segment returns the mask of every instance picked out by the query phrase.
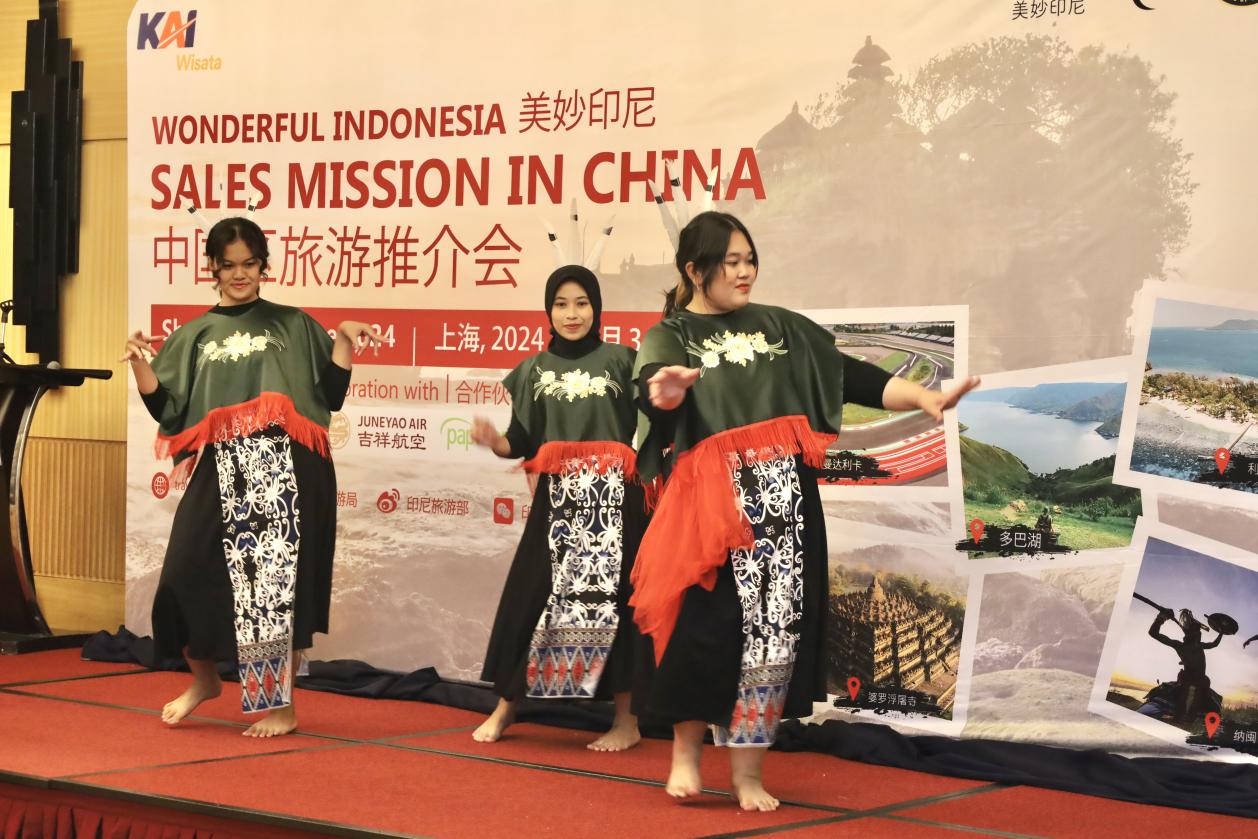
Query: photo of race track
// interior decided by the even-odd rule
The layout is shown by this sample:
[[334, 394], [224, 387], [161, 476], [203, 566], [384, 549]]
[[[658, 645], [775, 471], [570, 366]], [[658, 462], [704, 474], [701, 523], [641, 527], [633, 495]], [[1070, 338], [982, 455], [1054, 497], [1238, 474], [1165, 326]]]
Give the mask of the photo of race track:
[[[823, 469], [821, 483], [825, 485], [894, 485], [947, 486], [947, 462], [943, 424], [920, 411], [892, 412], [848, 403], [844, 407], [843, 425], [839, 439], [830, 451], [831, 455], [847, 452], [877, 461], [877, 475], [851, 478], [832, 468]], [[822, 324], [835, 335], [836, 346], [844, 353], [934, 390], [940, 390], [942, 381], [955, 377], [955, 324], [950, 321], [852, 324]]]

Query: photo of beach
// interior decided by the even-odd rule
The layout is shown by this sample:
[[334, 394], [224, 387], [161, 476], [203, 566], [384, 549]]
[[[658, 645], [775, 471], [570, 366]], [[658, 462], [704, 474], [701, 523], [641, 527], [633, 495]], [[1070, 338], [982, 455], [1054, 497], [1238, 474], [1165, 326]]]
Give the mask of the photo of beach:
[[1140, 392], [1131, 444], [1130, 472], [1251, 494], [1258, 491], [1258, 427], [1258, 309], [1245, 309], [1163, 298], [1156, 299], [1140, 384]]

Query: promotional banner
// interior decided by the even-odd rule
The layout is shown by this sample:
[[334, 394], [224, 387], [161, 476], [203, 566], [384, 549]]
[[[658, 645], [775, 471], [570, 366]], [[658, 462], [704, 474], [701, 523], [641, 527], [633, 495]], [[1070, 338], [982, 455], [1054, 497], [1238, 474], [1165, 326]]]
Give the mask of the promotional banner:
[[[502, 375], [549, 340], [542, 286], [558, 258], [599, 261], [605, 340], [637, 348], [678, 276], [670, 236], [708, 201], [747, 223], [760, 265], [754, 300], [800, 310], [832, 333], [840, 350], [932, 388], [973, 373], [987, 380], [947, 421], [850, 405], [820, 477], [830, 548], [829, 701], [817, 712], [973, 736], [1250, 760], [1247, 688], [1258, 676], [1242, 643], [1258, 630], [1236, 604], [1254, 564], [1238, 547], [1252, 528], [1255, 396], [1258, 304], [1249, 297], [1248, 209], [1258, 178], [1241, 141], [1258, 130], [1248, 77], [1255, 9], [1224, 0], [1177, 6], [1083, 0], [863, 4], [805, 0], [781, 14], [742, 0], [718, 8], [647, 2], [626, 10], [569, 3], [375, 1], [351, 8], [325, 0], [184, 4], [139, 0], [127, 28], [129, 325], [163, 338], [218, 302], [203, 254], [207, 229], [221, 217], [249, 214], [267, 233], [272, 254], [262, 297], [302, 308], [330, 331], [346, 318], [376, 325], [388, 343], [356, 357], [348, 399], [330, 421], [338, 511], [331, 628], [311, 653], [402, 670], [434, 665], [445, 678], [477, 679], [496, 603], [531, 502], [524, 474], [470, 441], [477, 416], [505, 429], [511, 411]], [[182, 484], [154, 454], [155, 424], [133, 392], [128, 419], [127, 626], [144, 635]], [[1173, 659], [1209, 623], [1205, 611], [1239, 623], [1206, 653], [1209, 677]], [[1177, 587], [1176, 562], [1213, 587], [1185, 606], [1147, 594]], [[1133, 600], [1135, 591], [1174, 611], [1155, 639], [1134, 637], [1162, 612]], [[1160, 506], [1208, 543], [1157, 524]]]

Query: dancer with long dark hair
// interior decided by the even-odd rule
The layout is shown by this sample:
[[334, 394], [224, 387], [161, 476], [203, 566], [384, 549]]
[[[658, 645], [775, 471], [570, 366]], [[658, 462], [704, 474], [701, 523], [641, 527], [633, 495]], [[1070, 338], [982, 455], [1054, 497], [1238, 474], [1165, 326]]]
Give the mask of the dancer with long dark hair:
[[826, 698], [822, 653], [828, 597], [827, 549], [816, 471], [839, 431], [844, 401], [893, 410], [922, 410], [938, 419], [978, 382], [974, 378], [938, 394], [838, 352], [832, 334], [796, 312], [750, 302], [760, 263], [749, 232], [735, 216], [703, 211], [681, 229], [675, 258], [680, 280], [667, 297], [663, 320], [645, 335], [634, 373], [652, 429], [638, 451], [638, 467], [644, 481], [668, 471], [667, 483], [641, 545], [633, 576], [635, 616], [643, 633], [649, 635], [657, 666], [648, 692], [634, 704], [674, 727], [673, 760], [666, 791], [680, 799], [700, 792], [699, 759], [705, 728], [711, 724], [717, 745], [730, 747], [734, 792], [744, 810], [774, 810], [779, 802], [762, 786], [761, 765], [782, 717], [810, 715], [813, 701]]

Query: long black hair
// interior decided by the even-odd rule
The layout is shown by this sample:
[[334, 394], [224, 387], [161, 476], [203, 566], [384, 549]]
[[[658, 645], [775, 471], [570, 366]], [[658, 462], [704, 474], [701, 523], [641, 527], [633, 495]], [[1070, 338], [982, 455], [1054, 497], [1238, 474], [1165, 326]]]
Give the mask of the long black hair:
[[680, 233], [675, 262], [680, 275], [676, 287], [665, 292], [664, 317], [686, 308], [694, 296], [694, 286], [687, 273], [686, 266], [691, 263], [701, 279], [700, 285], [705, 293], [723, 266], [732, 234], [738, 232], [746, 237], [752, 253], [751, 262], [758, 267], [758, 254], [751, 236], [745, 225], [736, 217], [728, 213], [709, 211], [698, 214], [687, 223]]

